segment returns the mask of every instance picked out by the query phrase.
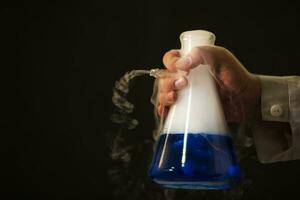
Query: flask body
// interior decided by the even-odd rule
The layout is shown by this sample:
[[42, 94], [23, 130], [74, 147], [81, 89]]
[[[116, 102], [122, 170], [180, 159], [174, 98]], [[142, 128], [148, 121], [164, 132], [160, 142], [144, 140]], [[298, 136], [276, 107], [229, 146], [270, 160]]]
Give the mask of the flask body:
[[[236, 157], [234, 148], [231, 137], [227, 135], [222, 135], [211, 133], [173, 133], [169, 134], [165, 133], [161, 135], [157, 144], [156, 149], [150, 170], [150, 176], [153, 180], [153, 181], [166, 187], [192, 189], [227, 189], [240, 180], [240, 168]], [[185, 151], [183, 146], [186, 139], [187, 146]], [[183, 156], [185, 160], [183, 163]]]
[[[166, 187], [176, 188], [197, 189], [227, 189], [237, 182], [241, 179], [241, 172], [230, 133], [226, 123], [222, 107], [214, 80], [211, 73], [211, 66], [206, 63], [191, 70], [188, 76], [188, 86], [182, 90], [178, 92], [176, 104], [172, 105], [166, 118], [157, 143], [149, 173], [153, 181]], [[182, 56], [186, 55], [195, 47], [207, 45], [214, 45], [215, 37], [212, 33], [205, 31], [192, 31], [182, 33], [180, 38], [182, 46], [181, 51]]]

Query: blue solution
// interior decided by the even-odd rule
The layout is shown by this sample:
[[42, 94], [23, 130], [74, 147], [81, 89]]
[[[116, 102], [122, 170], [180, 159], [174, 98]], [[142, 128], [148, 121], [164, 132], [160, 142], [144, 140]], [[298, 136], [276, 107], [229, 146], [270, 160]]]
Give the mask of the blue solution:
[[185, 155], [183, 150], [184, 144], [184, 134], [179, 133], [177, 134], [162, 134], [159, 139], [149, 172], [149, 175], [153, 181], [165, 187], [191, 189], [226, 189], [231, 188], [233, 184], [238, 183], [241, 179], [241, 172], [235, 152], [231, 137], [229, 136], [216, 134], [193, 133], [187, 134]]

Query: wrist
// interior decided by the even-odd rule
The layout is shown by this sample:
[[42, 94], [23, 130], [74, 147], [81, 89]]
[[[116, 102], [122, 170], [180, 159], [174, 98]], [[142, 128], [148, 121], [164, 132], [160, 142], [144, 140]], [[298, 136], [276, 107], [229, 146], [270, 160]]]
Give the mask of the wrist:
[[251, 120], [257, 120], [260, 118], [261, 98], [261, 84], [260, 80], [258, 76], [254, 74], [250, 74], [249, 80], [247, 85], [247, 89], [244, 92], [243, 99], [245, 103], [244, 105], [245, 109], [245, 118]]

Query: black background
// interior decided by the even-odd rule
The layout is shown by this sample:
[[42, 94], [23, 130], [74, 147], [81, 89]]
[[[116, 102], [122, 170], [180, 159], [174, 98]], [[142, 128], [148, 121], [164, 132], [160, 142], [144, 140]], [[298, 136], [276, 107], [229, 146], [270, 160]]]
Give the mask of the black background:
[[[217, 37], [217, 44], [226, 47], [234, 53], [250, 72], [261, 74], [276, 75], [299, 75], [300, 39], [300, 6], [294, 1], [169, 1], [156, 0], [116, 1], [76, 1], [67, 2], [59, 1], [32, 1], [1, 3], [1, 35], [2, 45], [1, 67], [2, 93], [4, 119], [1, 134], [1, 172], [1, 196], [11, 199], [65, 199], [69, 198], [82, 199], [111, 199], [114, 185], [110, 184], [106, 171], [110, 165], [109, 150], [106, 145], [104, 135], [114, 127], [110, 122], [109, 117], [113, 109], [111, 99], [113, 83], [129, 70], [162, 66], [162, 55], [168, 50], [180, 47], [178, 36], [183, 30], [204, 29], [214, 32]], [[255, 164], [264, 173], [258, 176], [253, 168], [254, 185], [251, 192], [256, 194], [255, 198], [268, 199], [291, 199], [293, 195], [300, 196], [298, 189], [300, 179], [299, 160], [268, 165]], [[150, 136], [153, 128], [152, 112], [153, 108], [149, 101], [152, 91], [152, 79], [137, 79], [131, 99], [136, 105], [136, 115], [140, 122], [138, 134]], [[146, 172], [147, 166], [140, 166]]]

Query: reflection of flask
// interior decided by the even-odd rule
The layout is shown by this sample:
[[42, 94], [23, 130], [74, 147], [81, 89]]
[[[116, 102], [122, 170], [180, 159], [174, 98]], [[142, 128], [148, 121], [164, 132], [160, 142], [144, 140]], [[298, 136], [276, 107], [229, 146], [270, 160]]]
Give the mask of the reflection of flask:
[[[179, 92], [176, 103], [171, 107], [158, 142], [149, 173], [150, 177], [157, 183], [166, 187], [181, 188], [225, 189], [230, 188], [232, 184], [240, 180], [240, 168], [235, 153], [231, 137], [229, 133], [213, 77], [211, 75], [209, 65], [201, 65], [190, 71], [188, 78], [189, 85]], [[213, 33], [198, 30], [200, 31], [190, 31], [182, 33], [180, 37], [182, 46], [181, 53], [183, 57], [186, 54], [195, 46], [214, 45], [215, 37]]]

